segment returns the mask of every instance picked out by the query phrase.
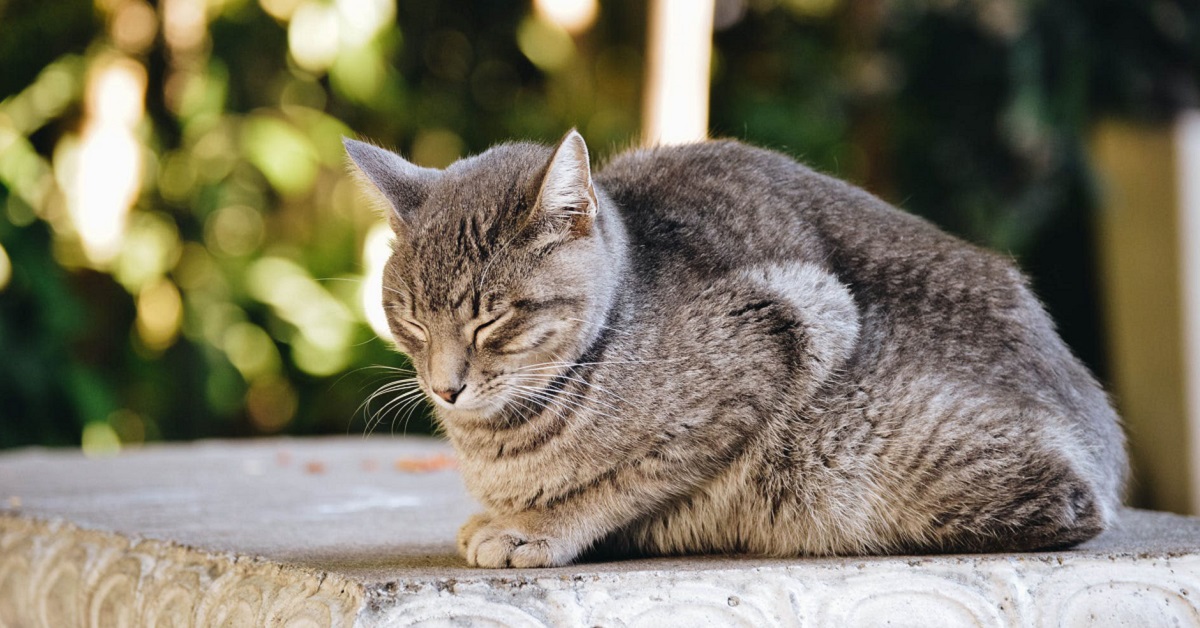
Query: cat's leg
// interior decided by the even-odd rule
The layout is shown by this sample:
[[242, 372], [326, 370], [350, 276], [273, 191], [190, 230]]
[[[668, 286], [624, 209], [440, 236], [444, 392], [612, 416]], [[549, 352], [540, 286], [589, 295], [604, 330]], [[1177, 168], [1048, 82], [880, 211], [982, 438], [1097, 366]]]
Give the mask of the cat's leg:
[[[751, 268], [712, 280], [705, 292], [673, 305], [663, 326], [673, 332], [639, 354], [656, 356], [655, 363], [688, 365], [646, 378], [645, 401], [635, 410], [655, 413], [637, 418], [619, 457], [597, 462], [597, 471], [588, 473], [585, 480], [563, 490], [547, 490], [518, 511], [499, 514], [467, 535], [465, 556], [471, 565], [493, 567], [534, 567], [566, 564], [610, 534], [683, 503], [736, 463], [749, 441], [761, 438], [764, 422], [779, 414], [781, 408], [798, 409], [843, 366], [856, 347], [860, 319], [852, 295], [833, 275], [812, 264], [784, 263]], [[725, 542], [706, 534], [671, 542], [681, 551], [711, 551]], [[727, 522], [704, 520], [695, 529], [723, 529]], [[587, 417], [573, 417], [572, 425], [589, 425]], [[611, 416], [597, 421], [614, 431]], [[570, 454], [584, 459], [591, 452], [575, 450]], [[716, 510], [688, 515], [710, 518]], [[589, 449], [596, 441], [590, 437], [581, 446]], [[641, 433], [642, 427], [653, 424], [656, 429]], [[638, 398], [631, 389], [624, 396]]]
[[965, 438], [937, 442], [923, 449], [927, 454], [910, 462], [909, 488], [895, 493], [921, 521], [916, 538], [904, 548], [910, 551], [955, 552], [1033, 551], [1065, 548], [1090, 539], [1103, 530], [1113, 515], [1116, 506], [1103, 496], [1089, 479], [1088, 455], [1046, 409], [999, 408], [978, 414], [972, 426], [963, 418]]
[[1064, 463], [1048, 457], [1042, 460], [1031, 461], [1021, 477], [1010, 477], [1011, 485], [999, 486], [994, 482], [981, 485], [977, 490], [995, 490], [991, 499], [954, 499], [936, 509], [931, 521], [929, 541], [923, 545], [928, 549], [939, 552], [994, 552], [1052, 550], [1070, 547], [1094, 537], [1106, 528], [1099, 501], [1092, 487], [1077, 473]]
[[518, 512], [498, 513], [489, 520], [474, 518], [464, 527], [461, 538], [465, 541], [464, 557], [471, 566], [523, 568], [557, 566], [569, 563], [606, 536], [693, 493], [706, 482], [732, 466], [743, 455], [751, 425], [761, 411], [738, 401], [714, 404], [710, 416], [698, 416], [651, 439], [631, 444], [641, 449], [636, 454], [617, 462], [586, 481], [558, 490], [541, 493]]

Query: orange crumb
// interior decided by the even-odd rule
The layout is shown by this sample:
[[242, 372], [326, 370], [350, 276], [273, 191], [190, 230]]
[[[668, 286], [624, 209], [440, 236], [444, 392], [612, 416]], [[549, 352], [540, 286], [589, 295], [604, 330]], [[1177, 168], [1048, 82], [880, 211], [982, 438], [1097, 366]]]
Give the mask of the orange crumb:
[[393, 466], [398, 471], [410, 473], [426, 473], [457, 468], [457, 463], [454, 457], [441, 453], [430, 456], [418, 457], [402, 457], [395, 460]]
[[313, 460], [315, 461], [308, 461], [304, 466], [305, 472], [311, 474], [323, 474], [326, 470], [326, 465], [322, 462]]

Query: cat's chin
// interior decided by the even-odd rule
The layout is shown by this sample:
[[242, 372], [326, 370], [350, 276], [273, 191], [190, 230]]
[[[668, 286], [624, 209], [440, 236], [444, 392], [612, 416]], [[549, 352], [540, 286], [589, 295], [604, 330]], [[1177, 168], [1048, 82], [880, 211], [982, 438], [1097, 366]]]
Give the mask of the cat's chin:
[[465, 406], [456, 405], [452, 407], [442, 403], [437, 405], [437, 412], [441, 420], [464, 423], [472, 423], [491, 422], [499, 419], [503, 406], [489, 403], [483, 403], [475, 405]]

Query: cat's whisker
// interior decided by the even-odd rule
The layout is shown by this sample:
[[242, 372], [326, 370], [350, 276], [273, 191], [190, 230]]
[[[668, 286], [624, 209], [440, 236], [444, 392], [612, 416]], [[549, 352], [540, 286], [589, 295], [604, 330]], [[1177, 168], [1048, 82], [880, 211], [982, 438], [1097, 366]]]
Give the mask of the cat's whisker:
[[551, 411], [559, 418], [565, 420], [567, 416], [573, 408], [568, 405], [560, 403], [560, 399], [549, 399], [541, 397], [534, 393], [527, 391], [518, 391], [518, 394], [540, 406], [545, 410]]
[[395, 427], [396, 419], [404, 415], [401, 424], [401, 435], [406, 433], [408, 424], [411, 420], [415, 411], [422, 406], [423, 402], [427, 402], [427, 397], [424, 395], [412, 398], [404, 404], [397, 407], [392, 423], [392, 433], [395, 434]]
[[[588, 391], [599, 393], [599, 397], [593, 397], [572, 391], [562, 391], [573, 396], [578, 396], [590, 398], [595, 398], [599, 403], [603, 403], [615, 410], [620, 410], [610, 402], [603, 399], [622, 402], [630, 406], [630, 402], [619, 395], [608, 390], [600, 386], [586, 382], [577, 382]], [[545, 390], [555, 379], [551, 378], [527, 377], [520, 377], [507, 380], [527, 384], [534, 384]]]
[[391, 400], [381, 408], [376, 414], [368, 436], [381, 424], [383, 419], [389, 411], [394, 411], [397, 415], [401, 409], [410, 403], [419, 403], [423, 398], [423, 393], [417, 394], [412, 391]]
[[568, 317], [563, 320], [565, 320], [593, 325], [603, 329], [607, 329], [620, 334], [630, 334], [631, 332], [627, 330], [621, 329], [593, 321], [580, 318]]
[[420, 385], [413, 380], [401, 380], [391, 382], [380, 386], [373, 394], [369, 396], [366, 402], [368, 403], [379, 396], [392, 393], [408, 391]]
[[560, 379], [577, 383], [588, 388], [600, 391], [613, 396], [620, 398], [619, 396], [600, 385], [581, 378], [562, 374], [546, 373], [532, 372], [534, 373], [511, 373], [503, 376], [507, 378], [517, 378], [535, 380], [542, 380], [550, 382]]
[[[545, 389], [519, 385], [513, 385], [513, 388], [539, 397], [543, 402], [550, 405], [561, 404], [564, 409], [571, 410], [585, 410], [600, 416], [616, 419], [614, 415], [604, 412], [572, 398], [567, 398], [555, 395], [545, 392]], [[615, 410], [619, 411], [619, 409], [613, 408]], [[564, 391], [557, 391], [560, 393]]]
[[363, 370], [381, 370], [389, 372], [398, 373], [409, 375], [415, 375], [416, 371], [412, 368], [388, 366], [386, 365], [369, 365], [356, 370], [356, 371]]
[[[382, 370], [399, 373], [407, 375], [414, 375], [415, 371], [398, 367], [394, 367], [383, 365], [369, 365], [353, 369], [344, 373], [333, 382], [330, 387], [331, 389], [336, 386], [344, 379], [352, 375], [363, 371]], [[371, 383], [367, 383], [357, 389], [360, 391]]]
[[[385, 290], [391, 292], [400, 296], [409, 296], [404, 292], [400, 291], [385, 285], [383, 288]], [[398, 282], [402, 284], [405, 289], [411, 291], [408, 286], [401, 281], [397, 280]]]
[[[416, 379], [406, 379], [391, 382], [380, 387], [373, 393], [355, 410], [355, 414], [362, 410], [367, 418], [364, 437], [370, 434], [382, 418], [387, 409], [400, 400], [404, 400], [415, 394], [423, 394]], [[399, 393], [396, 397], [388, 401], [378, 411], [370, 412], [371, 404], [382, 396]]]
[[[560, 389], [551, 393], [554, 394], [566, 395], [568, 396], [585, 400], [590, 400], [616, 411], [621, 411], [621, 409], [612, 404], [593, 397], [572, 391]], [[516, 378], [512, 378], [518, 381], [524, 381], [523, 378], [518, 377]], [[542, 386], [539, 390], [548, 391], [546, 387]], [[601, 392], [608, 394], [607, 391], [597, 388]], [[531, 381], [546, 381], [535, 378]], [[583, 382], [588, 386], [593, 386], [585, 382]], [[578, 382], [583, 380], [574, 380]]]
[[552, 362], [540, 363], [519, 367], [514, 371], [535, 370], [546, 370], [558, 368], [570, 368], [582, 366], [604, 365], [627, 364], [635, 364], [639, 365], [665, 363], [677, 362], [685, 360], [685, 358], [672, 358], [674, 359], [652, 360], [610, 360], [590, 362]]

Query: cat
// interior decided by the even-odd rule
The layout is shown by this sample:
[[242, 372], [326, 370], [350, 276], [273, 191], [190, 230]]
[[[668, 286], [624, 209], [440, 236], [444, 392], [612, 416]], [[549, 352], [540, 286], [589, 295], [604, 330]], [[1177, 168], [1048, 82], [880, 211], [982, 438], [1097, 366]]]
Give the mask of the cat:
[[1118, 418], [1096, 380], [1065, 346], [1019, 271], [1006, 258], [965, 243], [847, 183], [817, 173], [783, 155], [728, 140], [634, 150], [615, 156], [593, 176], [586, 142], [574, 129], [554, 147], [530, 143], [505, 143], [441, 170], [420, 167], [383, 148], [346, 138], [346, 150], [373, 194], [384, 199], [395, 239], [384, 277], [384, 303], [396, 346], [408, 356], [458, 457], [466, 487], [487, 508], [460, 528], [457, 546], [470, 566], [542, 568], [594, 557], [730, 553], [789, 556], [1026, 551], [1066, 548], [1093, 537], [1115, 521], [1128, 463]]

